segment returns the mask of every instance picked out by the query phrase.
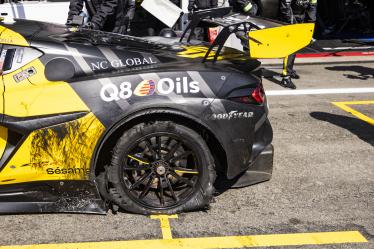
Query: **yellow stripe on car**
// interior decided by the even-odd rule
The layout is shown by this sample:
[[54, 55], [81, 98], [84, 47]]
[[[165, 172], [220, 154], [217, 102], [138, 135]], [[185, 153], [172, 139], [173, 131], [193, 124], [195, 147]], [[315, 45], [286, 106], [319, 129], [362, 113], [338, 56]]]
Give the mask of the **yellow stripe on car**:
[[20, 34], [7, 28], [3, 26], [0, 26], [0, 43], [3, 44], [15, 45], [22, 46], [29, 46], [29, 44], [25, 38]]

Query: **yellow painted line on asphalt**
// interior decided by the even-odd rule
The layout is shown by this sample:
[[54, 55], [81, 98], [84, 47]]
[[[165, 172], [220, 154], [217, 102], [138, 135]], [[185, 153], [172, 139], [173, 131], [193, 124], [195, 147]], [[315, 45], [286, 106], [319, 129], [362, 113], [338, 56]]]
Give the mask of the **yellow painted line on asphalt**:
[[370, 100], [368, 101], [358, 101], [340, 102], [332, 102], [334, 105], [349, 113], [350, 113], [360, 119], [372, 125], [374, 125], [374, 119], [369, 117], [358, 111], [350, 107], [350, 105], [374, 105], [374, 101]]
[[212, 237], [200, 238], [161, 239], [153, 240], [116, 241], [110, 242], [93, 242], [77, 243], [55, 244], [49, 244], [14, 246], [0, 246], [0, 249], [131, 249], [135, 248], [140, 249], [188, 249], [186, 248], [201, 249], [228, 248], [241, 248], [281, 246], [323, 245], [331, 244], [360, 243], [364, 243], [369, 242], [357, 231], [346, 231], [342, 232], [330, 232], [310, 233], [288, 234], [263, 235], [241, 236]]
[[169, 219], [175, 219], [179, 217], [176, 215], [151, 215], [151, 219], [158, 219], [160, 220], [160, 224], [163, 238], [164, 240], [168, 240], [172, 239], [172, 234]]

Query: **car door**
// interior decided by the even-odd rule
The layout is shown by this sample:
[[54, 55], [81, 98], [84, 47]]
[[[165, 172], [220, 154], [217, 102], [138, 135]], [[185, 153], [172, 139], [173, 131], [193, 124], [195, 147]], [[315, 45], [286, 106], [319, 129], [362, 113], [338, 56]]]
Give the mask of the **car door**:
[[3, 51], [3, 46], [4, 45], [0, 44], [0, 96], [1, 94], [0, 101], [0, 159], [2, 156], [6, 146], [7, 136], [7, 130], [5, 127], [1, 126], [3, 120], [4, 106], [4, 89], [3, 76], [2, 78], [3, 72], [3, 67], [6, 54], [6, 51]]
[[[12, 93], [17, 92], [22, 88], [27, 88], [30, 83], [18, 84], [24, 80], [27, 80], [27, 77], [33, 73], [28, 68], [28, 71], [23, 69], [23, 66], [40, 57], [42, 53], [34, 49], [25, 47], [9, 45], [5, 44], [1, 46], [0, 62], [1, 68], [1, 86], [0, 91], [1, 97], [0, 106], [1, 116], [0, 123], [1, 121], [0, 130], [0, 152], [1, 158], [0, 163], [0, 167], [4, 166], [4, 164], [9, 157], [19, 141], [22, 139], [22, 135], [13, 130], [9, 129], [9, 124], [14, 124], [20, 120], [15, 120], [13, 116], [14, 112], [18, 112], [18, 105], [23, 106], [24, 100], [28, 98], [28, 94], [24, 94], [24, 97], [12, 94]], [[9, 91], [10, 94], [7, 98], [5, 88]], [[6, 105], [9, 108], [8, 113], [5, 109]], [[25, 114], [20, 113], [21, 116]]]
[[48, 68], [48, 63], [55, 61], [55, 57], [49, 57], [43, 62], [44, 53], [37, 48], [22, 46], [4, 45], [3, 50], [6, 50], [2, 74], [4, 107], [2, 123], [4, 136], [3, 143], [5, 144], [0, 162], [0, 185], [20, 183], [35, 181], [58, 180], [86, 180], [89, 176], [90, 160], [97, 142], [104, 129], [99, 120], [92, 114], [87, 106], [67, 81], [50, 81], [46, 75]]

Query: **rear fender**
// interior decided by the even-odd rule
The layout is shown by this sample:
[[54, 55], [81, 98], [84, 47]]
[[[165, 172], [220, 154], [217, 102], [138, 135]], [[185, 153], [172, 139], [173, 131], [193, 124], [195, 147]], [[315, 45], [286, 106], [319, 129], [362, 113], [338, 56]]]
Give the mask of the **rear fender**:
[[154, 120], [160, 118], [163, 116], [174, 116], [174, 120], [178, 118], [179, 121], [188, 120], [207, 130], [207, 131], [213, 135], [223, 149], [223, 147], [220, 138], [216, 136], [216, 132], [210, 128], [207, 124], [197, 117], [179, 110], [168, 108], [150, 108], [148, 109], [138, 110], [127, 115], [120, 120], [110, 128], [106, 132], [102, 137], [96, 147], [91, 163], [91, 179], [95, 179], [98, 172], [97, 169], [104, 165], [99, 165], [99, 161], [100, 155], [104, 148], [118, 132], [121, 133], [135, 125], [141, 122], [149, 120]]

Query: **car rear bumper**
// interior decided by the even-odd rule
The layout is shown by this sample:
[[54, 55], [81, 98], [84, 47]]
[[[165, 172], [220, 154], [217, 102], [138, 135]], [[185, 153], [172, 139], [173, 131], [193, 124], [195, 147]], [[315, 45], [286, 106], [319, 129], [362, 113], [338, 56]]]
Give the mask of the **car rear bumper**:
[[235, 179], [235, 183], [230, 188], [239, 188], [248, 186], [266, 181], [270, 180], [272, 175], [273, 165], [273, 160], [274, 150], [273, 145], [269, 144], [257, 157], [253, 163], [249, 166], [248, 170], [243, 173]]

